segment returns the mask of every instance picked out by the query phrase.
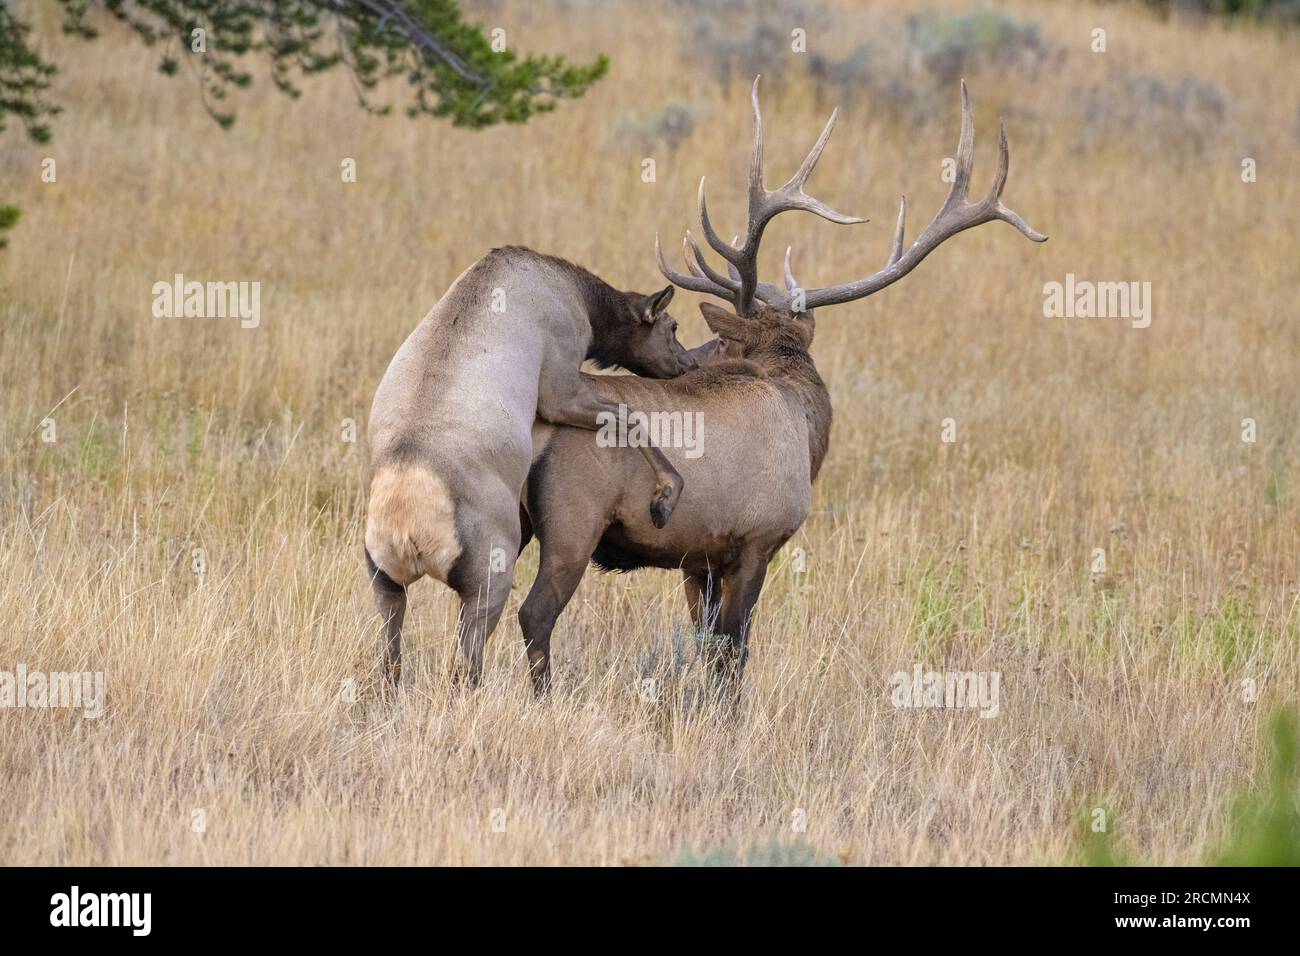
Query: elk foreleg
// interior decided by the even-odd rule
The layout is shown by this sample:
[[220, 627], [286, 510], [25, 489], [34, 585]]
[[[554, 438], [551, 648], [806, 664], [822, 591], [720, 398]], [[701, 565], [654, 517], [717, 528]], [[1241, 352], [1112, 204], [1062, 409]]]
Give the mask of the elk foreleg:
[[557, 519], [550, 534], [544, 537], [539, 535], [542, 547], [538, 573], [518, 615], [524, 639], [530, 674], [535, 694], [541, 696], [550, 689], [551, 679], [549, 656], [550, 639], [558, 618], [571, 599], [583, 577], [599, 536], [586, 533], [574, 534], [581, 524], [577, 517], [567, 520], [561, 515]]
[[[562, 387], [543, 388], [539, 396], [538, 416], [553, 424], [574, 426], [589, 430], [597, 431], [618, 420], [620, 414], [630, 417], [632, 413], [625, 406], [603, 399], [580, 377]], [[654, 471], [656, 484], [655, 492], [650, 504], [651, 519], [656, 528], [664, 528], [680, 497], [683, 485], [681, 476], [660, 449], [647, 442], [638, 449]]]

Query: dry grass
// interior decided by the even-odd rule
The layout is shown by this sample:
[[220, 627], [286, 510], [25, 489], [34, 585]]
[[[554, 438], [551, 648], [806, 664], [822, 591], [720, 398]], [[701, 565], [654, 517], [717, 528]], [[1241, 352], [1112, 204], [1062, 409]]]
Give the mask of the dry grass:
[[[355, 111], [343, 76], [327, 78], [295, 105], [261, 85], [238, 102], [239, 124], [223, 134], [201, 113], [189, 81], [170, 81], [117, 29], [92, 46], [50, 39], [64, 64], [55, 144], [38, 148], [7, 132], [0, 158], [4, 196], [25, 210], [0, 269], [0, 668], [105, 671], [109, 713], [99, 721], [51, 710], [0, 710], [0, 860], [10, 863], [651, 863], [728, 848], [804, 843], [813, 857], [872, 863], [1020, 863], [1071, 860], [1080, 816], [1100, 800], [1115, 811], [1124, 844], [1152, 862], [1201, 862], [1223, 831], [1226, 797], [1257, 774], [1261, 715], [1299, 688], [1300, 473], [1296, 428], [1300, 366], [1296, 36], [1150, 18], [1137, 7], [1006, 3], [1067, 55], [1034, 75], [1012, 67], [969, 74], [977, 110], [977, 189], [991, 177], [996, 111], [1007, 112], [1013, 153], [1008, 200], [1053, 239], [1040, 248], [997, 224], [957, 238], [892, 291], [821, 315], [815, 353], [836, 405], [832, 450], [797, 545], [808, 555], [805, 575], [783, 554], [761, 602], [744, 702], [734, 722], [701, 705], [676, 575], [589, 576], [556, 632], [557, 694], [540, 704], [528, 697], [515, 610], [533, 575], [536, 545], [525, 554], [509, 611], [489, 647], [487, 686], [469, 697], [451, 695], [441, 674], [452, 645], [449, 594], [432, 582], [413, 590], [406, 695], [395, 707], [372, 699], [377, 625], [359, 561], [365, 446], [340, 441], [344, 418], [364, 424], [372, 391], [394, 349], [453, 276], [494, 244], [520, 242], [581, 261], [622, 287], [654, 288], [653, 232], [676, 237], [691, 219], [695, 182], [707, 172], [721, 219], [737, 217], [749, 133], [743, 80], [723, 88], [675, 18], [571, 2], [545, 14], [524, 3], [487, 12], [522, 48], [611, 53], [613, 73], [586, 98], [524, 127], [473, 133]], [[793, 240], [806, 284], [845, 280], [883, 263], [896, 196], [905, 189], [919, 220], [942, 199], [939, 162], [956, 144], [956, 90], [919, 126], [874, 97], [851, 98], [814, 182], [820, 197], [875, 221], [854, 231], [811, 220], [776, 225], [766, 264]], [[1229, 105], [1198, 142], [1152, 123], [1104, 123], [1134, 73], [1215, 84]], [[913, 665], [1002, 673], [1002, 715], [893, 709], [887, 679]], [[263, 282], [263, 325], [151, 317], [150, 286], [173, 275]], [[1155, 319], [1144, 331], [1117, 320], [1043, 318], [1041, 286], [1065, 277], [1152, 282]], [[773, 181], [815, 137], [824, 109], [798, 59], [765, 94]], [[639, 153], [607, 135], [620, 111], [651, 111], [676, 98], [694, 103], [700, 124], [681, 149], [657, 151], [658, 183], [642, 183]], [[897, 3], [843, 4], [835, 51], [902, 29]], [[678, 296], [686, 341], [706, 334], [688, 296]], [[644, 702], [633, 687], [645, 675], [662, 680], [660, 701]], [[1109, 28], [1109, 53], [1087, 51], [1092, 26]], [[58, 184], [39, 183], [39, 160], [57, 158]], [[56, 407], [57, 442], [41, 442], [40, 423]], [[1259, 182], [1241, 183], [1241, 156], [1258, 159]], [[358, 159], [360, 182], [340, 183], [342, 158]], [[939, 442], [940, 420], [956, 419], [959, 443]], [[1093, 548], [1106, 549], [1108, 574], [1089, 574]], [[1258, 443], [1239, 440], [1244, 417], [1258, 421]], [[192, 549], [205, 549], [209, 572], [192, 573]], [[1258, 682], [1260, 701], [1243, 701], [1244, 679]]]

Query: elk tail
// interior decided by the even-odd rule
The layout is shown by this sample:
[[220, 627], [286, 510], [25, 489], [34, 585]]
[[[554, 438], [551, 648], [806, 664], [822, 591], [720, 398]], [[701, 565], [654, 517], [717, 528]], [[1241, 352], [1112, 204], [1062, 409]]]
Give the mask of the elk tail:
[[403, 588], [426, 574], [444, 583], [461, 551], [454, 519], [455, 511], [454, 501], [444, 481], [425, 466], [413, 464], [382, 466], [371, 479], [365, 534], [365, 547], [369, 560], [380, 573]]

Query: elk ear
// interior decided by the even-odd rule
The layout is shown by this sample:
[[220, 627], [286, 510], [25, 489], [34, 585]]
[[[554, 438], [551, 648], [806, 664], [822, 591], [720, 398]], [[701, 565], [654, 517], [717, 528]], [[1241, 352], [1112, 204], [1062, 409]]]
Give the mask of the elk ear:
[[661, 313], [667, 308], [674, 296], [675, 290], [674, 285], [668, 285], [666, 288], [645, 298], [641, 318], [646, 323], [653, 324]]
[[746, 324], [744, 320], [732, 313], [708, 302], [702, 302], [699, 307], [708, 326], [714, 333], [726, 338], [741, 339], [745, 337], [743, 333]]

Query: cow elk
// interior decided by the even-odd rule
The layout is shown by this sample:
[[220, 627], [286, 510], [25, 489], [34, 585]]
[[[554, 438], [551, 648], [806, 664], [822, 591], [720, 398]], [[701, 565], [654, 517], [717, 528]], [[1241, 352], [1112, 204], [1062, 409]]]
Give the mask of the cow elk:
[[[584, 358], [654, 377], [673, 377], [697, 365], [676, 339], [676, 324], [665, 310], [675, 291], [671, 285], [650, 296], [618, 291], [579, 266], [517, 246], [495, 249], [460, 275], [396, 353], [376, 391], [368, 431], [371, 471], [365, 535], [367, 567], [383, 623], [384, 670], [391, 685], [400, 682], [400, 644], [408, 585], [427, 574], [449, 585], [461, 598], [458, 632], [468, 683], [479, 682], [484, 644], [498, 621], [510, 589], [521, 536], [519, 503], [533, 455], [530, 431], [535, 418], [583, 429], [599, 429], [602, 413], [617, 413], [579, 373]], [[666, 523], [682, 491], [682, 478], [657, 448], [642, 447], [655, 479], [646, 496], [648, 521], [658, 527]]]

